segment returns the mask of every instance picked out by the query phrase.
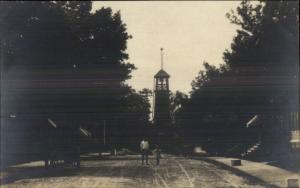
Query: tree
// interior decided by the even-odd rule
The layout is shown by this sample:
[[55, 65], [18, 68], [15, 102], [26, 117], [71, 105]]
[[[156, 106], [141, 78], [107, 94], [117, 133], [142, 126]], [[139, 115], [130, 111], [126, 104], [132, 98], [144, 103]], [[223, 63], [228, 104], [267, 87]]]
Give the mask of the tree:
[[227, 66], [223, 64], [218, 68], [215, 66], [211, 65], [207, 62], [204, 61], [203, 64], [205, 70], [203, 70], [199, 71], [198, 76], [192, 81], [191, 86], [192, 84], [192, 89], [191, 94], [193, 94], [193, 92], [198, 90], [208, 84], [208, 82], [212, 82], [219, 79], [222, 76], [228, 71], [228, 67]]
[[171, 117], [173, 124], [176, 124], [176, 117], [178, 117], [181, 109], [182, 109], [182, 106], [186, 105], [186, 104], [188, 100], [188, 95], [182, 92], [178, 91], [174, 92], [176, 93], [171, 93], [170, 98], [170, 105]]
[[119, 146], [128, 147], [135, 150], [137, 149], [137, 144], [143, 136], [151, 136], [150, 124], [149, 120], [150, 110], [150, 103], [148, 98], [152, 91], [146, 88], [137, 92], [131, 89], [129, 94], [128, 94], [122, 98], [121, 103], [120, 115], [117, 123], [115, 126], [115, 131], [112, 132], [115, 144]]
[[232, 11], [226, 15], [230, 19], [231, 23], [239, 25], [240, 29], [237, 31], [237, 35], [234, 39], [231, 48], [231, 52], [226, 50], [224, 54], [224, 59], [226, 63], [232, 67], [247, 66], [272, 66], [276, 65], [285, 66], [295, 66], [299, 57], [298, 48], [299, 50], [299, 34], [298, 30], [299, 22], [299, 12], [298, 1], [261, 2], [260, 4], [254, 5], [248, 1], [242, 1], [240, 7], [238, 7], [236, 12]]
[[[293, 1], [263, 2], [255, 6], [247, 1], [243, 1], [237, 9], [237, 13], [226, 14], [232, 23], [239, 25], [242, 28], [237, 31], [238, 33], [234, 39], [231, 48], [231, 52], [227, 50], [224, 53], [224, 60], [231, 70], [234, 77], [242, 81], [243, 77], [247, 77], [248, 81], [265, 83], [263, 89], [254, 88], [256, 92], [251, 96], [256, 98], [260, 96], [262, 100], [266, 101], [263, 105], [268, 105], [275, 109], [282, 111], [282, 105], [290, 106], [297, 101], [295, 94], [297, 93], [297, 81], [299, 78], [299, 8], [299, 1]], [[268, 111], [269, 109], [264, 110]]]
[[225, 63], [219, 67], [212, 66], [205, 62], [204, 65], [205, 70], [199, 72], [199, 74], [192, 83], [192, 87], [191, 96], [187, 104], [182, 110], [184, 112], [182, 118], [185, 122], [186, 138], [193, 141], [200, 137], [211, 141], [205, 145], [207, 149], [215, 149], [224, 153], [233, 146], [228, 143], [223, 143], [219, 146], [210, 144], [218, 144], [218, 140], [227, 140], [238, 143], [240, 139], [247, 139], [248, 130], [245, 129], [245, 123], [256, 114], [270, 114], [286, 112], [296, 109], [297, 99], [297, 81], [299, 78], [299, 33], [298, 29], [299, 23], [299, 16], [298, 1], [270, 1], [253, 3], [249, 1], [242, 1], [237, 10], [227, 14], [231, 22], [240, 26], [233, 40], [230, 50], [225, 50], [223, 59]]
[[[51, 113], [57, 112], [76, 113], [89, 113], [91, 110], [95, 112], [101, 112], [114, 109], [121, 97], [129, 91], [123, 82], [130, 78], [131, 71], [135, 69], [134, 65], [127, 62], [128, 54], [125, 52], [127, 40], [131, 37], [126, 31], [126, 25], [121, 21], [120, 12], [113, 14], [111, 8], [103, 8], [91, 14], [91, 2], [24, 2], [1, 2], [1, 36], [2, 42], [4, 70], [1, 71], [7, 79], [22, 80], [30, 85], [34, 85], [32, 79], [39, 83], [46, 79], [48, 83], [41, 94], [32, 89], [25, 91], [18, 90], [19, 94], [11, 96], [16, 97], [17, 101], [29, 102], [22, 107], [21, 103], [15, 104], [14, 110], [28, 109], [30, 104], [33, 111]], [[50, 84], [55, 84], [56, 80], [61, 80], [62, 87], [50, 88]], [[76, 86], [78, 80], [90, 90], [82, 89]], [[55, 91], [54, 95], [45, 94]], [[101, 106], [107, 106], [102, 111]], [[86, 100], [80, 100], [83, 96]], [[9, 106], [13, 106], [12, 100]], [[98, 105], [103, 102], [105, 105]], [[67, 91], [65, 87], [70, 87]]]
[[20, 125], [26, 125], [26, 130], [39, 129], [29, 138], [37, 138], [40, 133], [47, 137], [49, 125], [46, 119], [50, 118], [67, 129], [75, 129], [81, 126], [102, 138], [98, 133], [102, 126], [102, 121], [106, 120], [108, 126], [115, 126], [130, 130], [128, 123], [124, 125], [120, 123], [122, 119], [138, 119], [144, 122], [148, 121], [149, 112], [146, 100], [124, 83], [131, 77], [130, 73], [135, 69], [134, 65], [128, 62], [129, 57], [126, 51], [128, 41], [131, 37], [127, 32], [127, 27], [121, 18], [120, 12], [113, 13], [111, 8], [102, 8], [91, 13], [92, 2], [88, 1], [84, 2], [61, 2], [55, 1], [29, 2], [20, 1], [16, 2], [0, 2], [0, 26], [1, 48], [1, 68], [2, 82], [1, 91], [3, 116], [7, 119], [3, 122], [8, 128], [10, 114], [15, 114]]

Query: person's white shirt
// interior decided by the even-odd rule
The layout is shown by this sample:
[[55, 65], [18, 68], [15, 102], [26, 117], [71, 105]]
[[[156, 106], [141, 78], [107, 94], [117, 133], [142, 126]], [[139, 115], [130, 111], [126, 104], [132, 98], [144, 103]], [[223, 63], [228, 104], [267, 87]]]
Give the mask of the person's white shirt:
[[144, 140], [142, 140], [140, 146], [142, 150], [150, 149], [149, 148], [149, 142]]

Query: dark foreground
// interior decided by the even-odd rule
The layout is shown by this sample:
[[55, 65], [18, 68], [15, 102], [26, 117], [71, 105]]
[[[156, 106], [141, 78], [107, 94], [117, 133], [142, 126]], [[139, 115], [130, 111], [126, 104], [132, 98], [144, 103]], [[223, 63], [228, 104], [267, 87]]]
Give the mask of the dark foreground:
[[68, 167], [64, 167], [49, 169], [45, 169], [42, 162], [35, 162], [11, 167], [2, 173], [2, 183], [1, 187], [5, 188], [8, 187], [34, 188], [59, 187], [63, 188], [68, 187], [82, 187], [91, 188], [91, 187], [104, 188], [188, 188], [239, 187], [267, 187], [257, 182], [252, 182], [245, 177], [239, 176], [214, 164], [200, 160], [196, 160], [166, 155], [161, 161], [161, 166], [156, 166], [152, 157], [149, 166], [142, 166], [138, 155], [127, 156], [109, 157], [104, 159], [100, 159], [96, 157], [88, 156], [82, 156], [80, 169]]

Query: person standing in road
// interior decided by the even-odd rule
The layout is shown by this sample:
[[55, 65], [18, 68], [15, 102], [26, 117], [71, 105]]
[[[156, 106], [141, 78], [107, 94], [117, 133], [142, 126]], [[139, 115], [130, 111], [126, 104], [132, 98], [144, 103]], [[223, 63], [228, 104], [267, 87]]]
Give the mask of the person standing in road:
[[156, 161], [156, 165], [159, 165], [160, 163], [161, 154], [161, 150], [159, 146], [160, 145], [156, 145], [154, 150], [153, 151], [154, 155], [155, 154]]
[[144, 161], [146, 161], [146, 165], [148, 165], [148, 161], [149, 147], [149, 142], [147, 140], [143, 139], [140, 144], [140, 146], [142, 157], [142, 165], [144, 165]]

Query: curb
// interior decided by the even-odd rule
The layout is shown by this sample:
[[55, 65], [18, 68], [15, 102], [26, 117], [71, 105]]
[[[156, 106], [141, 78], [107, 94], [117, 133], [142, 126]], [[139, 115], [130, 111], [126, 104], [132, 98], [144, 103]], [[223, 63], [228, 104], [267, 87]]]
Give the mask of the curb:
[[237, 168], [235, 168], [231, 166], [207, 157], [190, 157], [191, 159], [195, 159], [202, 160], [206, 162], [211, 163], [220, 167], [223, 169], [228, 170], [232, 172], [237, 175], [246, 177], [246, 178], [250, 180], [251, 184], [253, 182], [258, 183], [262, 185], [267, 187], [268, 188], [280, 188], [280, 187], [269, 182], [265, 182], [265, 181], [255, 176], [249, 174]]

